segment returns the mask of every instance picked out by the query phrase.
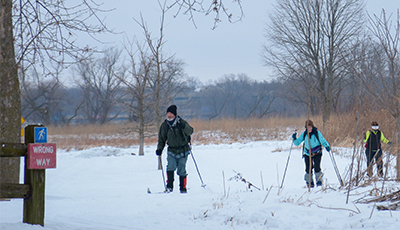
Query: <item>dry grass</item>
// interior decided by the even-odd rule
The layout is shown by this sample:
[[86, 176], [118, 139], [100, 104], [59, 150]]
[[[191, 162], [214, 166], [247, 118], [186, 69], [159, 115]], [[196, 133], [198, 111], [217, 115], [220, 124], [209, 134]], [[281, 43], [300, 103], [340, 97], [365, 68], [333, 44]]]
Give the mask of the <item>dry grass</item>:
[[196, 120], [191, 122], [196, 131], [193, 136], [193, 140], [198, 144], [204, 144], [215, 143], [213, 144], [227, 143], [256, 141], [269, 140], [280, 140], [287, 139], [287, 134], [294, 131], [298, 125], [300, 120], [304, 120], [304, 118], [288, 118], [272, 117], [274, 118], [256, 119], [248, 119], [244, 120], [234, 119], [226, 119], [211, 121]]
[[[138, 135], [129, 131], [130, 124], [108, 124], [106, 125], [84, 125], [74, 126], [52, 127], [53, 126], [48, 127], [49, 142], [57, 143], [57, 148], [68, 149], [84, 149], [101, 146], [127, 147], [139, 144]], [[156, 141], [154, 137], [152, 138], [148, 138], [147, 142], [152, 143]]]
[[[376, 121], [379, 123], [380, 129], [388, 140], [393, 140], [394, 133], [395, 127], [395, 122], [393, 118], [388, 114], [383, 111], [377, 111], [379, 112], [371, 113], [358, 114], [354, 112], [342, 115], [332, 116], [329, 123], [325, 125], [325, 127], [320, 129], [323, 133], [325, 138], [332, 144], [339, 147], [349, 147], [353, 146], [356, 134], [357, 132], [359, 144], [365, 137], [366, 131], [371, 130], [371, 121]], [[317, 124], [318, 127], [322, 127], [322, 118]], [[359, 117], [358, 128], [356, 131], [357, 123], [357, 117]]]
[[[228, 144], [238, 142], [244, 143], [252, 141], [277, 140], [288, 140], [295, 129], [300, 133], [304, 131], [304, 124], [306, 117], [293, 118], [271, 117], [260, 119], [248, 119], [244, 120], [236, 119], [225, 119], [208, 121], [200, 120], [193, 120], [189, 123], [194, 127], [195, 132], [192, 136], [192, 140], [193, 144], [219, 144], [226, 143]], [[58, 148], [67, 149], [83, 149], [100, 146], [128, 147], [138, 145], [139, 142], [137, 134], [130, 132], [130, 128], [134, 124], [129, 123], [125, 124], [89, 125], [56, 127], [48, 127], [49, 133], [49, 142], [57, 143]], [[353, 113], [331, 117], [330, 122], [323, 127], [322, 117], [311, 117], [311, 119], [332, 146], [341, 147], [351, 147], [354, 142], [356, 127], [356, 120], [357, 114]], [[386, 138], [391, 139], [393, 131], [393, 120], [386, 114], [381, 113], [368, 115], [364, 114], [360, 115], [360, 120], [358, 132], [359, 136], [359, 141], [370, 127], [371, 120], [377, 120]], [[151, 145], [157, 143], [157, 129], [154, 128], [153, 136], [145, 139], [146, 145]]]

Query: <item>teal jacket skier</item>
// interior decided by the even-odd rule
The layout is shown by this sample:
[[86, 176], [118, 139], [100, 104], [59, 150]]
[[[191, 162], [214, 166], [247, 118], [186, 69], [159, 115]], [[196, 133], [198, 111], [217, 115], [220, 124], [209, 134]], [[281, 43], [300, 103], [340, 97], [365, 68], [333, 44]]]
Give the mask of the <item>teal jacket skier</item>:
[[[321, 145], [325, 147], [328, 152], [328, 148], [330, 151], [330, 146], [320, 131], [319, 132], [315, 126], [310, 133], [310, 139], [312, 154], [312, 156], [321, 149]], [[304, 141], [303, 155], [309, 156], [309, 152], [310, 146], [308, 138], [307, 131], [304, 131], [298, 138], [294, 139], [294, 145], [298, 146]]]
[[[302, 149], [304, 161], [305, 161], [305, 172], [304, 179], [308, 187], [309, 185], [314, 188], [314, 182], [312, 178], [312, 168], [315, 172], [315, 178], [318, 186], [322, 185], [323, 178], [323, 174], [320, 166], [322, 154], [322, 146], [329, 152], [330, 150], [330, 146], [320, 131], [318, 131], [311, 120], [307, 120], [305, 123], [306, 130], [301, 134], [297, 138], [297, 132], [292, 135], [294, 145], [298, 146], [299, 145], [304, 142], [304, 145]], [[310, 166], [310, 151], [311, 153], [311, 169]]]

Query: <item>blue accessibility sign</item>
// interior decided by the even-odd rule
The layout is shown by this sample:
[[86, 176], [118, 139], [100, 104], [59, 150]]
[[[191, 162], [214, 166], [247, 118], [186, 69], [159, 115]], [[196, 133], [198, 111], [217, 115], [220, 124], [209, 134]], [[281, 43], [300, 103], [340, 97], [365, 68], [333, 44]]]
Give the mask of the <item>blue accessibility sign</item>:
[[47, 127], [35, 127], [34, 130], [34, 143], [47, 143]]

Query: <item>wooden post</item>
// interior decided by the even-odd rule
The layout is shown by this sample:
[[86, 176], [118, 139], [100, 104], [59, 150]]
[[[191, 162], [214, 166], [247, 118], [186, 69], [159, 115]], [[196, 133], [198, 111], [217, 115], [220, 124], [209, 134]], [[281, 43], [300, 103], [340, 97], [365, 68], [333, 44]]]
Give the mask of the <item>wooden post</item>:
[[[28, 162], [27, 161], [27, 157], [25, 157], [25, 179], [24, 183], [31, 186], [31, 196], [24, 198], [24, 203], [23, 222], [31, 224], [38, 224], [44, 227], [45, 203], [45, 169], [27, 169]], [[28, 125], [25, 129], [25, 144], [34, 143], [35, 138], [34, 135], [34, 127], [44, 127], [41, 125]]]

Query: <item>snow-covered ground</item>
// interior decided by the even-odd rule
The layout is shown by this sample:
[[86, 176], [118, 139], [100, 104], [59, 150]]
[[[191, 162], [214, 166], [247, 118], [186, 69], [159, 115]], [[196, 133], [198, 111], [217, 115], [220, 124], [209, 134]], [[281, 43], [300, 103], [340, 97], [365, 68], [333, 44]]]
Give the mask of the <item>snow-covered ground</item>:
[[[191, 229], [315, 229], [400, 229], [400, 211], [379, 211], [370, 204], [354, 204], [353, 201], [365, 196], [374, 185], [353, 190], [346, 205], [346, 190], [340, 190], [338, 180], [328, 154], [324, 152], [322, 163], [322, 169], [325, 174], [325, 189], [318, 187], [308, 192], [303, 179], [304, 173], [304, 165], [300, 149], [295, 147], [291, 152], [289, 164], [283, 188], [279, 189], [291, 145], [291, 141], [265, 141], [243, 144], [203, 145], [193, 146], [193, 153], [206, 187], [203, 189], [191, 156], [188, 161], [188, 194], [180, 194], [178, 189], [169, 194], [160, 193], [164, 187], [161, 171], [157, 169], [157, 158], [154, 153], [155, 146], [146, 147], [144, 156], [131, 155], [138, 150], [134, 147], [123, 149], [108, 147], [103, 147], [77, 151], [68, 151], [58, 150], [57, 169], [46, 169], [46, 190], [45, 227], [22, 224], [23, 201], [19, 199], [0, 202], [0, 229], [8, 230], [59, 229], [133, 229], [144, 230], [163, 229], [170, 230]], [[336, 161], [342, 175], [350, 164], [350, 158], [336, 156]], [[248, 189], [246, 183], [233, 179], [240, 172], [244, 179], [262, 190]], [[350, 156], [351, 149], [333, 149], [337, 151], [348, 151], [345, 155]], [[166, 162], [166, 155], [164, 149], [163, 160], [164, 169]], [[398, 190], [397, 184], [386, 183]], [[177, 179], [174, 188], [179, 188]], [[149, 188], [153, 194], [146, 193]], [[381, 187], [379, 182], [374, 186]]]

